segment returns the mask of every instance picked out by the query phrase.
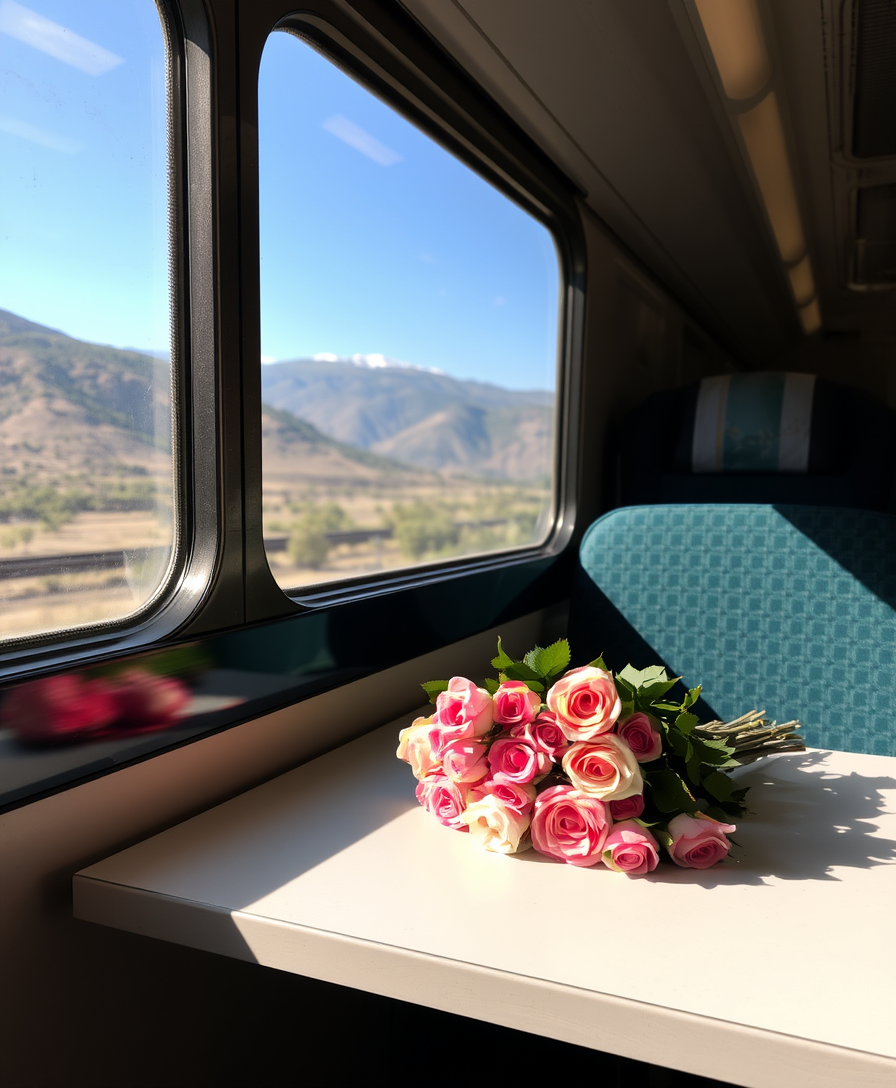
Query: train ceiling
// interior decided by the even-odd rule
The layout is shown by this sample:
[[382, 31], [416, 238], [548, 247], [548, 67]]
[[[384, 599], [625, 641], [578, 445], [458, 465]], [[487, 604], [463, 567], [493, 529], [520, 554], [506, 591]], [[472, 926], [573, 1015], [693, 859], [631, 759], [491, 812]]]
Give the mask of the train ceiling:
[[[762, 202], [694, 0], [402, 0], [409, 10], [564, 170], [585, 195], [586, 204], [674, 291], [695, 316], [755, 365], [772, 359], [803, 336], [793, 291]], [[896, 17], [894, 0], [755, 0], [771, 60], [807, 246], [814, 270], [825, 334], [860, 333], [896, 340]]]

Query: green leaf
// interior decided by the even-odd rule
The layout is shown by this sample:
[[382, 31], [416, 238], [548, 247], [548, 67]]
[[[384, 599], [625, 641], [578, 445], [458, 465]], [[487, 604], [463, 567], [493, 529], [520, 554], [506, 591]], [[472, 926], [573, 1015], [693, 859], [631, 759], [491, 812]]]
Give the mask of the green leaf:
[[716, 800], [722, 802], [728, 802], [733, 799], [734, 785], [732, 781], [724, 772], [714, 771], [703, 779], [701, 786], [706, 791]]
[[[626, 681], [637, 691], [648, 678], [646, 674], [651, 670], [638, 670], [630, 663], [617, 673], [617, 677]], [[666, 673], [662, 670], [663, 674], [661, 678], [655, 675], [649, 678], [652, 679], [667, 679]]]
[[421, 686], [426, 693], [430, 702], [435, 704], [438, 694], [447, 690], [449, 681], [445, 680], [437, 680], [423, 683]]
[[543, 652], [543, 648], [536, 646], [524, 655], [523, 662], [530, 668], [539, 675], [543, 675], [537, 667], [536, 663], [539, 655]]
[[657, 710], [672, 712], [676, 713], [676, 715], [681, 711], [681, 707], [677, 704], [665, 703], [657, 703], [653, 703], [653, 708]]
[[689, 689], [682, 703], [682, 708], [686, 709], [692, 705], [699, 698], [702, 691], [702, 686], [699, 685], [694, 688]]
[[629, 682], [617, 674], [614, 679], [614, 683], [618, 694], [621, 700], [626, 701], [633, 702], [636, 692], [636, 688], [632, 686]]
[[500, 686], [500, 682], [494, 678], [488, 677], [484, 679], [484, 686], [490, 695], [494, 696]]
[[504, 668], [503, 674], [507, 679], [527, 681], [532, 680], [541, 680], [541, 675], [523, 662], [513, 662]]
[[675, 725], [680, 731], [686, 735], [690, 734], [694, 727], [698, 724], [699, 720], [697, 716], [688, 712], [683, 712], [676, 717]]
[[668, 740], [674, 754], [687, 761], [693, 755], [693, 749], [691, 744], [686, 735], [677, 729], [673, 727], [667, 730]]
[[607, 667], [602, 654], [596, 658], [588, 663], [588, 667], [592, 667], [599, 668], [605, 671], [608, 671]]
[[639, 693], [642, 698], [652, 700], [661, 696], [674, 687], [677, 682], [676, 680], [665, 680], [652, 682], [641, 686]]
[[567, 639], [561, 639], [546, 648], [537, 648], [526, 655], [525, 662], [541, 676], [548, 677], [556, 675], [562, 672], [568, 667], [571, 657], [569, 645]]
[[723, 763], [716, 765], [716, 769], [720, 771], [729, 771], [742, 766], [741, 762], [735, 758], [729, 758]]
[[692, 811], [695, 805], [694, 799], [681, 777], [675, 772], [669, 769], [649, 773], [646, 777], [647, 784], [649, 785], [654, 803], [661, 813], [676, 813], [684, 811]]
[[499, 637], [497, 642], [498, 652], [496, 656], [491, 661], [492, 667], [499, 670], [503, 670], [510, 665], [514, 664], [513, 659], [509, 657], [503, 649], [501, 638]]

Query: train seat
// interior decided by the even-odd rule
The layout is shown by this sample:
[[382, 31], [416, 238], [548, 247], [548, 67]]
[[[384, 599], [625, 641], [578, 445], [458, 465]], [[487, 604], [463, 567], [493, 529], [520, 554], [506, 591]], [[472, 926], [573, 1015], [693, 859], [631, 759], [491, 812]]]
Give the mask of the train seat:
[[627, 419], [619, 446], [620, 506], [663, 503], [779, 503], [884, 510], [892, 509], [896, 452], [896, 414], [865, 391], [805, 374], [771, 372], [714, 376], [688, 386], [654, 394]]
[[764, 709], [779, 722], [800, 719], [808, 746], [896, 756], [896, 722], [892, 696], [896, 681], [896, 517], [885, 513], [802, 506], [722, 504], [646, 506], [615, 509], [593, 523], [582, 541], [568, 632], [575, 659], [584, 662], [602, 653], [611, 669], [662, 663], [689, 686], [704, 685], [700, 717], [729, 720], [747, 711]]

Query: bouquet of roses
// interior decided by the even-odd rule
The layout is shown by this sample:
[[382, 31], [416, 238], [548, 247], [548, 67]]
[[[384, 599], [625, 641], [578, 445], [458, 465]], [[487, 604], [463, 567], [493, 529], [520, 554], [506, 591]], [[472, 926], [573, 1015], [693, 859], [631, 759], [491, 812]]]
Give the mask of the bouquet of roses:
[[680, 703], [669, 700], [676, 682], [659, 666], [636, 671], [631, 665], [612, 676], [601, 658], [572, 670], [567, 640], [532, 650], [519, 662], [504, 652], [500, 642], [492, 664], [499, 674], [480, 687], [462, 677], [422, 684], [436, 708], [431, 716], [418, 718], [400, 734], [397, 756], [409, 763], [418, 782], [416, 797], [444, 826], [471, 834], [485, 849], [509, 855], [531, 847], [543, 854], [577, 866], [603, 865], [632, 876], [653, 871], [664, 854], [679, 867], [707, 868], [727, 855], [735, 826], [727, 821], [745, 812], [746, 789], [739, 789], [725, 772], [770, 750], [803, 748], [792, 721], [780, 727], [753, 711], [730, 723], [713, 722], [701, 726], [691, 709], [702, 689], [689, 689]]

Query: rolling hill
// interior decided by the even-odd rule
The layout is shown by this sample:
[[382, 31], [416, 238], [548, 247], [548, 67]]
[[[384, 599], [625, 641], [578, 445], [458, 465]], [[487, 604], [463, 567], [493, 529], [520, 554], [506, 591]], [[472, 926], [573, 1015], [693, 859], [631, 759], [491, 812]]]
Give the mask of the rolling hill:
[[5, 476], [28, 474], [33, 480], [56, 480], [62, 475], [87, 474], [91, 479], [170, 472], [170, 367], [165, 361], [107, 346], [87, 343], [0, 309], [0, 456]]
[[553, 447], [553, 396], [548, 392], [510, 390], [486, 383], [454, 379], [445, 374], [402, 365], [364, 365], [364, 356], [353, 359], [300, 359], [262, 366], [262, 391], [265, 402], [307, 420], [324, 433], [344, 443], [422, 467], [449, 473], [461, 473], [525, 481], [551, 474]]
[[[350, 359], [300, 359], [261, 367], [266, 476], [362, 482], [406, 473], [465, 475], [520, 481], [537, 480], [550, 473], [553, 444], [553, 397], [547, 392], [509, 390], [481, 382], [461, 381], [441, 373], [389, 363], [380, 357], [370, 366], [363, 356]], [[170, 475], [170, 366], [166, 359], [135, 351], [89, 343], [0, 309], [0, 458], [5, 478], [44, 483], [77, 477], [85, 480]]]
[[[0, 508], [4, 494], [23, 485], [67, 486], [89, 491], [107, 482], [153, 477], [171, 480], [170, 373], [168, 360], [139, 352], [88, 343], [0, 309]], [[264, 405], [265, 476], [325, 484], [367, 483], [417, 475], [424, 479], [430, 476], [392, 459], [339, 442], [293, 414]]]

